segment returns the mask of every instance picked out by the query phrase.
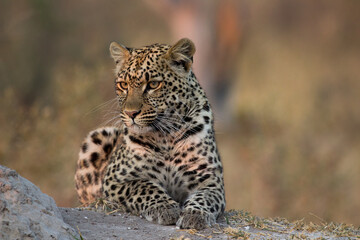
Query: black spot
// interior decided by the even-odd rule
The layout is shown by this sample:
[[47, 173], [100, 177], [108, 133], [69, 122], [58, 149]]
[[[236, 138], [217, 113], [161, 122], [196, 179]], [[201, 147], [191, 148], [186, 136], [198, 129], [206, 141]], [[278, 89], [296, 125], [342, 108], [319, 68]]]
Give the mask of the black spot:
[[183, 120], [186, 122], [188, 122], [192, 121], [192, 118], [187, 116], [186, 117], [185, 116]]
[[198, 160], [200, 158], [196, 157], [192, 157], [194, 158], [191, 158], [190, 157], [189, 162], [194, 162]]
[[92, 175], [89, 173], [86, 174], [86, 175], [88, 183], [91, 184], [92, 182]]
[[99, 153], [95, 152], [93, 152], [90, 157], [90, 160], [92, 164], [95, 168], [99, 168], [98, 167], [96, 163], [99, 158]]
[[125, 185], [121, 185], [123, 186], [119, 189], [118, 193], [120, 196], [123, 192], [125, 187]]
[[86, 143], [85, 142], [82, 146], [82, 152], [85, 153], [86, 153], [86, 152], [88, 148], [88, 144]]
[[139, 156], [137, 155], [134, 155], [134, 158], [139, 161], [143, 159]]
[[210, 174], [206, 174], [200, 178], [199, 181], [200, 182], [202, 182], [209, 178], [210, 178]]
[[145, 74], [146, 81], [148, 82], [150, 78], [149, 73], [147, 71]]
[[125, 176], [127, 173], [126, 169], [124, 167], [120, 173], [120, 175]]
[[112, 145], [110, 144], [105, 144], [103, 147], [104, 152], [108, 155], [110, 153], [112, 149]]
[[96, 145], [101, 145], [102, 142], [101, 139], [100, 139], [96, 136], [98, 136], [98, 133], [96, 132], [91, 135], [91, 136], [93, 143], [98, 144]]
[[212, 183], [214, 184], [209, 184], [208, 187], [216, 187], [216, 184]]
[[164, 163], [159, 161], [158, 163], [157, 161], [156, 165], [159, 167], [163, 167], [165, 164]]
[[140, 177], [139, 176], [136, 172], [132, 171], [131, 170], [130, 175], [131, 175], [136, 178]]
[[124, 130], [124, 135], [126, 136], [128, 133], [128, 129], [126, 127]]
[[203, 106], [203, 110], [208, 111], [206, 112], [210, 111], [210, 107], [208, 103], [205, 103]]
[[197, 185], [198, 187], [198, 183], [193, 183], [189, 185], [188, 184], [188, 189], [191, 190], [195, 188]]
[[206, 162], [205, 164], [198, 165], [200, 166], [197, 168], [197, 170], [201, 170], [206, 168], [207, 166]]
[[211, 119], [207, 116], [204, 116], [205, 123], [208, 124], [209, 124], [210, 120]]
[[102, 133], [102, 135], [106, 137], [107, 136], [109, 136], [109, 133], [105, 130], [103, 130]]
[[183, 170], [183, 169], [187, 168], [187, 165], [183, 165], [179, 167], [178, 170], [179, 171]]
[[181, 159], [177, 159], [173, 162], [176, 164], [178, 164], [182, 162]]
[[157, 178], [154, 174], [150, 173], [148, 173], [148, 176], [153, 179], [157, 179]]
[[84, 168], [88, 168], [89, 166], [89, 162], [85, 159], [82, 160], [83, 166]]
[[115, 185], [111, 185], [110, 189], [111, 187], [111, 190], [115, 190], [116, 188], [116, 186]]
[[154, 166], [153, 165], [152, 170], [158, 173], [162, 173]]
[[194, 151], [195, 148], [193, 147], [191, 147], [186, 150], [190, 152], [193, 151]]
[[197, 172], [194, 170], [190, 171], [183, 172], [185, 173], [183, 174], [184, 176], [196, 174]]

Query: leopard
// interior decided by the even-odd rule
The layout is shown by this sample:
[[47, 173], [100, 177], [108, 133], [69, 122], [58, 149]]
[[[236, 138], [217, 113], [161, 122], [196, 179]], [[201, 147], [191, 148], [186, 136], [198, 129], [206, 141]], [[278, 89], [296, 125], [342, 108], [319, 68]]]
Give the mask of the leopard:
[[100, 128], [90, 132], [81, 145], [75, 176], [76, 190], [81, 203], [87, 204], [101, 197], [117, 203], [132, 214], [141, 216], [151, 222], [163, 225], [175, 225], [182, 229], [202, 229], [213, 226], [219, 217], [223, 215], [226, 206], [222, 163], [219, 154], [215, 138], [214, 119], [212, 109], [204, 91], [193, 72], [193, 57], [196, 50], [193, 42], [186, 37], [171, 45], [158, 43], [138, 48], [129, 48], [115, 42], [110, 43], [110, 54], [115, 63], [115, 69], [116, 117], [118, 121], [112, 126]]

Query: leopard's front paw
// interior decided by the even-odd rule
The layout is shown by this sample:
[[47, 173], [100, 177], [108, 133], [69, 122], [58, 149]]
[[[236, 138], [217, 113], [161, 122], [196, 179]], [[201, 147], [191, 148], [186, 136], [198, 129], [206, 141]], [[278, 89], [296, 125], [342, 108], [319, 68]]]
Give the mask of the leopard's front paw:
[[151, 206], [145, 210], [143, 214], [142, 214], [144, 218], [148, 220], [148, 221], [155, 222], [162, 225], [170, 225], [175, 224], [180, 214], [180, 209], [178, 204], [176, 203], [167, 204], [160, 204], [155, 206]]
[[182, 229], [195, 229], [200, 230], [210, 226], [216, 223], [216, 219], [213, 213], [207, 212], [203, 210], [191, 209], [185, 209], [180, 215], [180, 217], [176, 224], [176, 225]]

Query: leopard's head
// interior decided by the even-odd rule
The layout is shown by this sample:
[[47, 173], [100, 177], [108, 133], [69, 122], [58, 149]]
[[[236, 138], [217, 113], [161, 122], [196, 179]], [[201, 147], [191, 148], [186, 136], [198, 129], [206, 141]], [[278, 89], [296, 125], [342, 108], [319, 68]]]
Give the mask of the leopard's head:
[[182, 39], [172, 46], [161, 44], [156, 44], [140, 48], [128, 48], [114, 42], [110, 46], [110, 53], [116, 64], [116, 69], [115, 90], [118, 97], [120, 109], [119, 114], [120, 119], [127, 127], [130, 131], [143, 132], [157, 130], [168, 132], [180, 125], [185, 113], [183, 108], [191, 94], [191, 86], [189, 80], [195, 47], [192, 41], [188, 39]]

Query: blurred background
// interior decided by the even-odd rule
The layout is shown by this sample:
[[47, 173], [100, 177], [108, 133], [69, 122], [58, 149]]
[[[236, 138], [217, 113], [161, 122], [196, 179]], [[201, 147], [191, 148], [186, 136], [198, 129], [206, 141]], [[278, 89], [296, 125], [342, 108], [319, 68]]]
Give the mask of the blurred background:
[[76, 198], [73, 179], [79, 146], [87, 132], [105, 124], [115, 96], [113, 82], [113, 61], [109, 56], [108, 47], [111, 41], [117, 41], [131, 48], [156, 43], [174, 43], [184, 36], [196, 42], [197, 50], [194, 59], [194, 71], [207, 92], [216, 114], [217, 139], [225, 170], [227, 209], [244, 209], [265, 217], [283, 216], [290, 219], [303, 218], [310, 221], [317, 221], [309, 212], [329, 221], [360, 224], [360, 13], [360, 1], [354, 0], [337, 1], [333, 0], [273, 0], [269, 1], [237, 0], [206, 0], [188, 1], [172, 0], [94, 1], [0, 0], [0, 164], [14, 169], [55, 199], [59, 206], [73, 207], [79, 205]]

